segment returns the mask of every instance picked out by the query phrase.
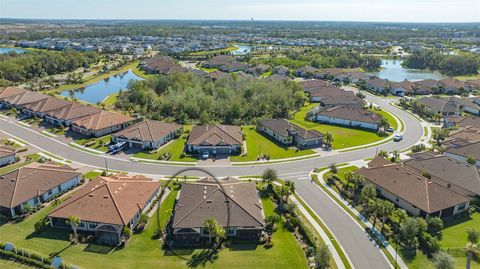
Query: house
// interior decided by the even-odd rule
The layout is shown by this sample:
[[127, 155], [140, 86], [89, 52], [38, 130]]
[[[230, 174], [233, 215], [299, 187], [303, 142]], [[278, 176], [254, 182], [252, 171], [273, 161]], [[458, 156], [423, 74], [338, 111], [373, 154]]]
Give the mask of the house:
[[391, 84], [390, 90], [389, 90], [392, 95], [397, 95], [401, 96], [406, 95], [412, 95], [416, 93], [415, 90], [414, 86], [415, 84], [405, 79], [404, 81], [400, 82], [395, 82]]
[[416, 81], [414, 82], [414, 86], [416, 94], [423, 94], [423, 95], [427, 94], [438, 93], [439, 92], [439, 88], [438, 81], [433, 79], [426, 79], [424, 80]]
[[469, 80], [465, 81], [464, 86], [465, 89], [469, 91], [477, 90], [480, 89], [480, 79], [472, 79], [474, 80]]
[[466, 127], [470, 126], [475, 127], [480, 129], [480, 117], [476, 116], [448, 116], [444, 118], [444, 128], [449, 128], [457, 126], [458, 127]]
[[433, 114], [440, 114], [444, 116], [455, 115], [459, 115], [460, 111], [452, 101], [447, 101], [443, 99], [432, 97], [423, 97], [419, 99], [416, 101], [424, 105], [426, 110]]
[[313, 94], [312, 98], [312, 102], [314, 99], [318, 99], [319, 101], [320, 106], [328, 108], [340, 106], [345, 107], [354, 108], [358, 108], [358, 109], [362, 108], [365, 104], [363, 99], [357, 96], [352, 92], [346, 92], [346, 91], [341, 94], [337, 95], [330, 95], [319, 98]]
[[317, 121], [323, 123], [339, 125], [356, 128], [361, 128], [373, 130], [378, 130], [380, 122], [380, 117], [378, 114], [359, 108], [354, 108], [339, 106], [331, 108], [322, 108], [318, 107], [309, 112], [309, 116], [312, 120]]
[[274, 139], [280, 143], [286, 145], [295, 145], [302, 148], [307, 147], [313, 147], [318, 146], [323, 144], [324, 135], [316, 130], [307, 130], [292, 123], [285, 119], [271, 119], [259, 121], [257, 128], [262, 132], [266, 134]]
[[106, 135], [120, 130], [126, 127], [131, 124], [135, 120], [132, 117], [124, 115], [103, 110], [98, 113], [92, 114], [77, 119], [72, 122], [72, 131], [79, 133], [85, 136], [98, 137]]
[[385, 93], [390, 89], [390, 85], [388, 81], [388, 80], [383, 79], [379, 78], [376, 78], [368, 80], [365, 83], [366, 88], [370, 90], [374, 91], [378, 93]]
[[346, 80], [347, 76], [345, 71], [343, 69], [337, 68], [325, 68], [327, 69], [318, 70], [317, 69], [313, 77], [320, 79], [324, 79], [340, 81]]
[[426, 177], [420, 173], [401, 164], [390, 163], [388, 164], [371, 166], [359, 168], [358, 173], [364, 177], [366, 184], [371, 184], [375, 186], [378, 194], [394, 203], [414, 216], [426, 217], [431, 216], [446, 217], [458, 214], [467, 210], [469, 206], [470, 198], [462, 193], [453, 190]]
[[438, 81], [438, 86], [440, 89], [441, 93], [448, 94], [457, 94], [462, 90], [464, 89], [464, 82], [454, 78], [449, 77]]
[[19, 110], [21, 110], [26, 106], [33, 103], [33, 104], [40, 101], [47, 99], [49, 96], [44, 94], [32, 91], [27, 91], [24, 92], [24, 93], [13, 96], [14, 97], [9, 98], [8, 102], [10, 106], [14, 107]]
[[80, 184], [81, 180], [81, 174], [74, 169], [67, 165], [60, 166], [52, 164], [33, 164], [23, 167], [0, 176], [0, 212], [10, 217], [14, 217], [23, 213], [26, 206], [36, 207], [58, 195]]
[[209, 68], [217, 68], [221, 71], [230, 73], [231, 72], [235, 72], [247, 70], [249, 67], [249, 65], [238, 61], [235, 57], [228, 55], [218, 55], [220, 56], [216, 56], [209, 60], [205, 61], [202, 63], [202, 67]]
[[71, 229], [71, 227], [67, 222], [70, 216], [76, 216], [81, 220], [76, 230], [95, 235], [97, 243], [109, 245], [118, 245], [125, 239], [122, 233], [124, 228], [134, 229], [138, 223], [140, 216], [152, 206], [159, 193], [160, 183], [140, 175], [136, 176], [122, 175], [118, 175], [98, 177], [88, 183], [71, 197], [66, 200], [58, 207], [53, 210], [48, 216], [51, 227], [63, 229]]
[[229, 154], [241, 152], [241, 147], [243, 143], [242, 132], [240, 126], [222, 125], [201, 125], [199, 126], [194, 126], [189, 135], [186, 145], [186, 152], [195, 152], [202, 153], [203, 151], [207, 151], [211, 154]]
[[173, 214], [172, 225], [173, 241], [176, 246], [192, 246], [199, 245], [209, 240], [209, 233], [204, 227], [204, 220], [211, 218], [215, 219], [219, 225], [225, 229], [227, 238], [235, 240], [248, 240], [258, 241], [265, 226], [265, 217], [261, 200], [254, 182], [241, 181], [235, 178], [228, 177], [224, 179], [220, 180], [220, 184], [210, 178], [205, 178], [194, 183], [183, 183], [176, 200]]
[[0, 146], [0, 167], [11, 164], [15, 163], [16, 159], [16, 150], [8, 146]]
[[456, 130], [449, 131], [449, 135], [445, 142], [448, 142], [448, 140], [463, 140], [469, 142], [475, 142], [480, 141], [480, 127], [469, 126], [467, 127], [460, 127]]
[[476, 115], [480, 115], [480, 104], [474, 101], [476, 100], [472, 98], [458, 97], [450, 97], [449, 100], [455, 104], [459, 110], [463, 112], [467, 112]]
[[252, 67], [248, 68], [245, 72], [249, 74], [256, 75], [260, 75], [265, 73], [271, 70], [271, 67], [268, 65], [263, 64], [259, 64], [259, 65]]
[[11, 103], [13, 100], [19, 96], [23, 96], [27, 91], [27, 90], [22, 88], [16, 87], [6, 87], [0, 89], [0, 108], [9, 108], [12, 106]]
[[71, 126], [72, 122], [87, 116], [94, 114], [100, 113], [102, 110], [98, 108], [92, 106], [81, 104], [76, 102], [72, 102], [67, 105], [59, 107], [55, 109], [45, 112], [45, 116], [44, 120], [49, 123], [57, 125]]
[[305, 93], [310, 93], [313, 91], [324, 88], [333, 87], [331, 83], [326, 80], [310, 79], [312, 80], [304, 80], [299, 83]]
[[153, 57], [141, 62], [139, 66], [144, 70], [149, 73], [168, 74], [171, 72], [172, 68], [181, 67], [181, 66], [176, 63], [173, 58], [172, 58], [168, 56], [156, 56], [158, 57]]
[[444, 155], [437, 155], [431, 152], [425, 152], [427, 153], [413, 154], [410, 159], [403, 161], [405, 167], [415, 170], [416, 172], [428, 177], [440, 184], [457, 192], [459, 192], [471, 197], [476, 195], [480, 195], [480, 176], [475, 166], [449, 157]]
[[444, 153], [445, 155], [463, 162], [467, 162], [468, 158], [473, 158], [475, 161], [475, 165], [480, 168], [480, 141], [476, 141], [478, 142], [468, 142], [462, 145], [456, 146], [451, 146], [446, 149]]
[[48, 112], [58, 110], [64, 107], [70, 106], [73, 102], [62, 99], [61, 99], [54, 97], [48, 97], [48, 98], [37, 101], [23, 106], [23, 112], [31, 116], [36, 116], [41, 118], [45, 117], [45, 116]]
[[168, 123], [152, 120], [145, 120], [130, 126], [112, 135], [112, 142], [127, 141], [129, 147], [140, 149], [156, 149], [180, 135], [183, 126], [175, 123]]
[[207, 78], [212, 80], [215, 81], [222, 78], [230, 76], [226, 73], [218, 70], [211, 72], [203, 75], [204, 78]]
[[357, 83], [361, 81], [365, 81], [374, 78], [374, 76], [370, 74], [364, 72], [356, 71], [350, 71], [346, 73], [345, 73], [347, 80], [345, 80], [351, 83]]
[[318, 69], [311, 66], [304, 66], [304, 67], [297, 69], [294, 73], [294, 75], [298, 77], [309, 78], [313, 78], [314, 74], [318, 71]]
[[272, 74], [274, 74], [282, 76], [288, 76], [289, 72], [289, 68], [281, 65], [279, 66], [275, 66], [272, 70]]

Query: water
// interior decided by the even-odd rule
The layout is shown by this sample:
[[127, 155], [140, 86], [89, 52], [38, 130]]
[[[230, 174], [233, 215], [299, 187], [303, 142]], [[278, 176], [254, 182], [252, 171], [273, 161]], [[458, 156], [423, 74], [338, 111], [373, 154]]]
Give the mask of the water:
[[117, 93], [121, 90], [127, 88], [128, 84], [131, 80], [142, 80], [130, 70], [129, 71], [116, 75], [107, 78], [85, 87], [73, 90], [62, 91], [60, 95], [73, 98], [74, 97], [81, 100], [94, 104], [101, 102], [107, 97], [112, 94]]
[[6, 54], [10, 52], [23, 53], [27, 52], [25, 51], [27, 50], [16, 48], [12, 48], [0, 47], [0, 54]]
[[252, 48], [250, 45], [243, 45], [235, 44], [233, 45], [238, 48], [236, 49], [238, 50], [232, 51], [232, 54], [236, 55], [240, 55], [250, 53]]
[[445, 78], [442, 74], [435, 72], [427, 71], [429, 70], [411, 69], [405, 68], [401, 66], [402, 60], [382, 60], [381, 70], [375, 74], [379, 77], [385, 79], [398, 82], [402, 81], [406, 79], [412, 81], [416, 81], [426, 79], [432, 79], [439, 80]]

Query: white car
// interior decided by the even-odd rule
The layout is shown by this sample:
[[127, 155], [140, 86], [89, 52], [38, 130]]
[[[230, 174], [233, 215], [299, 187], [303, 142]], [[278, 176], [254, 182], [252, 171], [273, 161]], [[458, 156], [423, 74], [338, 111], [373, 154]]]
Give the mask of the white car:
[[394, 135], [393, 141], [397, 142], [402, 140], [403, 139], [403, 135], [399, 134], [395, 134], [397, 135]]
[[202, 155], [202, 159], [208, 159], [209, 155], [209, 151], [208, 150], [204, 150], [206, 151], [203, 151]]

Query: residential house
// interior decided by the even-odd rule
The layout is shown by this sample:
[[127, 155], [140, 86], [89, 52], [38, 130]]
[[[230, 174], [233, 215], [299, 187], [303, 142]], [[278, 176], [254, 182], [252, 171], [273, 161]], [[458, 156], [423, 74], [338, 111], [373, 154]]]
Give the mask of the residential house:
[[320, 108], [314, 109], [308, 113], [309, 119], [323, 123], [339, 125], [356, 128], [361, 128], [373, 130], [378, 130], [380, 122], [380, 116], [377, 114], [364, 109], [339, 106], [331, 108]]
[[370, 166], [359, 169], [358, 173], [364, 177], [366, 184], [371, 184], [375, 186], [378, 194], [394, 203], [414, 216], [426, 217], [431, 216], [446, 217], [458, 214], [468, 210], [470, 199], [467, 195], [455, 191], [424, 176], [415, 169], [409, 168], [401, 164], [389, 163], [389, 164]]
[[480, 89], [480, 79], [472, 79], [474, 80], [469, 80], [465, 81], [464, 86], [465, 89], [469, 91], [478, 90]]
[[156, 56], [158, 57], [153, 57], [145, 60], [141, 62], [139, 66], [144, 70], [149, 73], [168, 74], [171, 72], [172, 68], [181, 67], [181, 66], [176, 63], [174, 59], [168, 56]]
[[480, 117], [476, 116], [448, 116], [444, 118], [444, 128], [449, 128], [457, 126], [458, 127], [468, 127], [470, 126], [475, 127], [480, 129]]
[[36, 207], [58, 195], [80, 184], [81, 180], [81, 174], [74, 169], [67, 165], [60, 166], [53, 164], [33, 164], [23, 167], [0, 176], [0, 212], [9, 217], [14, 217], [25, 212], [23, 211], [27, 205], [32, 208]]
[[9, 108], [12, 106], [11, 101], [18, 97], [19, 96], [23, 96], [27, 91], [28, 90], [22, 88], [16, 87], [6, 87], [0, 89], [0, 108]]
[[204, 227], [205, 220], [210, 218], [215, 219], [219, 226], [225, 229], [227, 238], [234, 240], [249, 240], [258, 241], [265, 226], [265, 215], [263, 209], [262, 203], [254, 182], [241, 181], [234, 178], [228, 177], [217, 182], [209, 177], [193, 183], [183, 183], [175, 204], [172, 223], [173, 239], [175, 245], [180, 246], [196, 246], [208, 241], [211, 235]]
[[361, 81], [365, 81], [371, 79], [375, 78], [374, 77], [372, 74], [364, 73], [366, 72], [354, 71], [350, 71], [344, 74], [346, 74], [347, 81], [351, 83], [357, 83]]
[[249, 65], [245, 63], [239, 62], [235, 57], [228, 55], [218, 55], [220, 56], [216, 56], [209, 60], [202, 62], [202, 66], [206, 68], [217, 68], [221, 71], [230, 73], [231, 72], [246, 71], [249, 67]]
[[289, 72], [289, 68], [281, 65], [279, 66], [275, 66], [272, 70], [272, 74], [274, 74], [282, 76], [288, 76]]
[[120, 130], [126, 127], [132, 123], [135, 119], [129, 116], [124, 115], [103, 110], [100, 111], [100, 112], [82, 117], [72, 121], [72, 131], [79, 133], [86, 136], [94, 137], [98, 137], [106, 135]]
[[98, 108], [92, 106], [81, 104], [76, 102], [72, 102], [65, 106], [61, 106], [52, 110], [45, 112], [45, 116], [44, 120], [49, 123], [57, 125], [71, 126], [72, 122], [87, 116], [94, 114], [100, 113], [102, 110]]
[[378, 93], [386, 93], [390, 88], [390, 84], [387, 80], [379, 78], [376, 78], [368, 80], [365, 83], [366, 88], [370, 90], [374, 91]]
[[390, 93], [394, 95], [398, 95], [400, 96], [407, 95], [411, 95], [416, 94], [415, 89], [415, 84], [405, 79], [404, 81], [400, 82], [395, 82], [391, 84], [390, 89]]
[[203, 75], [203, 77], [208, 78], [214, 81], [215, 81], [222, 78], [230, 76], [226, 73], [218, 70], [211, 72]]
[[0, 167], [11, 164], [15, 163], [16, 159], [16, 153], [17, 151], [13, 148], [9, 146], [0, 146]]
[[130, 126], [112, 135], [112, 141], [116, 142], [123, 141], [127, 141], [129, 147], [140, 149], [156, 149], [180, 135], [183, 129], [182, 125], [174, 123], [168, 123], [152, 120], [145, 120]]
[[43, 119], [48, 112], [58, 110], [65, 107], [72, 105], [73, 102], [67, 100], [61, 99], [54, 97], [48, 97], [48, 98], [40, 100], [36, 102], [23, 106], [23, 112], [31, 116], [36, 116]]
[[422, 94], [422, 95], [435, 93], [439, 93], [439, 88], [438, 81], [433, 79], [427, 79], [423, 80], [417, 81], [414, 82], [414, 86], [416, 94]]
[[319, 70], [318, 69], [311, 66], [304, 66], [304, 67], [297, 69], [294, 73], [295, 76], [305, 78], [313, 78], [315, 73]]
[[339, 106], [353, 108], [358, 108], [358, 109], [362, 108], [365, 104], [363, 99], [357, 96], [352, 92], [346, 92], [346, 91], [339, 95], [329, 95], [322, 97], [318, 98], [315, 94], [311, 97], [312, 101], [317, 98], [319, 103], [322, 107], [330, 108]]
[[454, 78], [449, 77], [438, 81], [438, 86], [440, 89], [441, 93], [448, 94], [457, 94], [462, 90], [464, 89], [464, 82]]
[[263, 64], [259, 64], [259, 65], [248, 68], [245, 72], [249, 74], [256, 75], [261, 75], [271, 70], [271, 67], [268, 65]]
[[[326, 80], [310, 79], [312, 80], [304, 80], [299, 83], [305, 93], [310, 93], [319, 89], [331, 87], [333, 87], [331, 83]], [[338, 89], [340, 88], [335, 88]]]
[[440, 114], [444, 116], [454, 115], [458, 115], [461, 111], [456, 107], [455, 103], [450, 100], [448, 101], [445, 100], [440, 98], [430, 97], [423, 97], [419, 99], [416, 101], [424, 105], [426, 110], [433, 114]]
[[460, 111], [467, 112], [476, 115], [480, 115], [480, 102], [475, 102], [476, 99], [472, 98], [460, 97], [450, 97], [449, 100], [455, 104], [459, 110]]
[[76, 230], [87, 233], [94, 234], [97, 243], [109, 245], [119, 245], [124, 241], [123, 230], [126, 227], [133, 230], [137, 226], [140, 216], [148, 210], [153, 204], [159, 193], [160, 187], [160, 183], [140, 175], [135, 176], [123, 175], [118, 175], [98, 177], [90, 182], [52, 211], [48, 216], [51, 226], [55, 228], [68, 229], [72, 228], [67, 222], [70, 216], [76, 216], [81, 220]]
[[467, 162], [468, 158], [473, 158], [475, 161], [475, 165], [480, 168], [480, 141], [476, 141], [478, 142], [469, 142], [462, 145], [457, 146], [453, 146], [453, 145], [447, 148], [444, 153], [445, 155], [463, 162]]
[[196, 152], [200, 153], [207, 151], [211, 154], [215, 155], [218, 154], [229, 154], [241, 152], [241, 147], [243, 143], [242, 132], [240, 126], [222, 125], [202, 125], [198, 126], [194, 126], [189, 135], [186, 145], [186, 152]]
[[480, 141], [480, 127], [469, 126], [467, 127], [459, 127], [458, 129], [450, 131], [448, 138], [444, 141], [447, 142], [450, 140], [462, 140], [470, 142], [475, 142]]
[[266, 134], [274, 139], [280, 143], [284, 145], [295, 145], [302, 148], [319, 146], [323, 144], [324, 135], [316, 130], [307, 130], [303, 128], [292, 123], [285, 119], [270, 119], [268, 120], [263, 120], [258, 122], [258, 129], [262, 132]]

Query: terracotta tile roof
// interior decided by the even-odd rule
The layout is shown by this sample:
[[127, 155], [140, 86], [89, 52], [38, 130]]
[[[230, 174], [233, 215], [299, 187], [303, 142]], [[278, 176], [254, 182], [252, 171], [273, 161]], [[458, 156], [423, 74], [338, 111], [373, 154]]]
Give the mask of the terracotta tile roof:
[[304, 139], [319, 138], [323, 138], [323, 134], [315, 130], [307, 130], [292, 123], [285, 119], [271, 119], [259, 121], [259, 125], [263, 126], [267, 128], [284, 137], [296, 134]]
[[16, 87], [6, 87], [0, 89], [0, 100], [5, 100], [13, 97], [18, 95], [25, 94], [27, 90], [22, 88]]
[[194, 183], [183, 183], [174, 212], [173, 223], [173, 228], [190, 228], [203, 227], [204, 220], [208, 218], [214, 218], [221, 226], [242, 227], [262, 227], [265, 225], [264, 220], [263, 208], [254, 182], [243, 182], [235, 179], [229, 178], [221, 180], [222, 188], [213, 180], [208, 178]]
[[77, 216], [83, 221], [87, 221], [121, 225], [127, 225], [137, 212], [144, 209], [149, 200], [160, 187], [160, 183], [144, 177], [121, 175], [123, 176], [101, 177], [92, 180], [57, 208], [52, 211], [48, 216], [53, 217], [67, 219], [72, 215]]
[[157, 141], [169, 134], [173, 133], [182, 128], [182, 126], [178, 124], [174, 123], [168, 123], [152, 120], [146, 120], [128, 127], [114, 134], [114, 136], [119, 137], [125, 138], [130, 140], [145, 141], [150, 141], [152, 142]]
[[377, 88], [386, 88], [389, 84], [388, 80], [379, 78], [375, 78], [366, 81], [366, 84], [369, 85], [373, 86]]
[[92, 106], [84, 105], [79, 103], [73, 102], [72, 102], [68, 105], [64, 106], [48, 111], [46, 114], [52, 117], [63, 120], [73, 120], [81, 118], [92, 114], [98, 113], [102, 110], [100, 109]]
[[438, 81], [439, 85], [443, 87], [451, 87], [459, 89], [460, 88], [464, 87], [464, 82], [454, 78], [449, 77]]
[[471, 142], [475, 142], [480, 141], [480, 128], [478, 127], [469, 126], [467, 127], [460, 127], [459, 129], [450, 131], [449, 136], [447, 139], [460, 139]]
[[397, 164], [391, 164], [387, 165], [367, 168], [363, 167], [358, 171], [366, 180], [399, 197], [427, 213], [433, 213], [459, 204], [468, 202], [469, 198], [420, 175], [414, 171]]
[[89, 130], [101, 130], [113, 126], [126, 123], [133, 120], [133, 118], [129, 116], [124, 115], [103, 110], [102, 109], [99, 113], [91, 114], [84, 117], [78, 119], [72, 122], [74, 126], [75, 125]]
[[434, 88], [438, 86], [438, 81], [433, 79], [427, 79], [423, 80], [415, 81], [414, 83], [417, 88], [425, 88], [429, 89]]
[[317, 115], [335, 118], [345, 119], [355, 121], [367, 123], [371, 123], [378, 124], [380, 119], [379, 115], [371, 112], [364, 109], [357, 108], [353, 108], [338, 106], [337, 107], [321, 109], [316, 113]]
[[43, 99], [37, 102], [32, 103], [24, 106], [25, 108], [30, 110], [34, 112], [41, 112], [45, 113], [51, 111], [60, 109], [64, 107], [69, 106], [73, 103], [72, 102], [54, 97], [48, 97], [47, 99]]
[[312, 89], [326, 87], [331, 87], [331, 85], [329, 81], [323, 80], [311, 79], [313, 80], [304, 80], [299, 83], [301, 87], [302, 87], [304, 91], [309, 91]]
[[0, 206], [8, 208], [13, 208], [33, 198], [45, 193], [49, 190], [72, 179], [82, 174], [75, 171], [77, 170], [66, 165], [61, 166], [50, 164], [37, 164], [35, 163], [0, 176]]
[[407, 80], [403, 80], [405, 81], [397, 82], [392, 83], [391, 87], [392, 89], [401, 88], [408, 92], [413, 92], [415, 83]]
[[241, 145], [243, 142], [241, 128], [237, 126], [225, 125], [202, 125], [200, 126], [194, 126], [191, 131], [188, 139], [187, 144], [194, 145]]
[[16, 150], [13, 148], [9, 146], [0, 146], [0, 158], [2, 158], [13, 155], [16, 153]]

